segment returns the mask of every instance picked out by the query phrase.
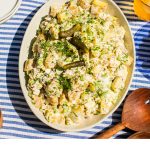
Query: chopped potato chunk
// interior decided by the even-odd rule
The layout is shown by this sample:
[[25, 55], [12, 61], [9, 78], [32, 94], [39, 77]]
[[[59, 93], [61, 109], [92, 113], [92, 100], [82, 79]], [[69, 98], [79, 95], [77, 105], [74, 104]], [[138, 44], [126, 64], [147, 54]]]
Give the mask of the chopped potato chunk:
[[83, 8], [84, 9], [90, 9], [91, 5], [90, 6], [91, 1], [89, 0], [78, 0], [77, 3], [77, 4]]
[[60, 23], [64, 22], [67, 18], [67, 16], [65, 12], [61, 12], [63, 13], [58, 13], [57, 15], [58, 23]]
[[123, 88], [124, 86], [124, 81], [122, 77], [116, 77], [113, 82], [111, 86], [111, 87], [113, 91], [117, 91]]
[[25, 63], [24, 71], [29, 71], [33, 69], [33, 59], [28, 59]]
[[57, 9], [53, 7], [51, 7], [50, 12], [50, 16], [52, 17], [56, 17], [57, 13]]

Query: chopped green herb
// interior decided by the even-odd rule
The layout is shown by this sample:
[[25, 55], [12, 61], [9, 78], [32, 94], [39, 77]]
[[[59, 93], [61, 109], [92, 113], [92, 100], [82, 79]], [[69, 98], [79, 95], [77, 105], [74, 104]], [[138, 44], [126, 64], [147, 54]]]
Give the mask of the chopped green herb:
[[82, 76], [84, 75], [80, 76], [80, 80], [83, 81], [84, 81], [84, 76]]
[[61, 52], [68, 57], [71, 57], [73, 55], [73, 51], [70, 50], [67, 42], [65, 41], [66, 42], [61, 41], [57, 41], [59, 42], [55, 43], [55, 47], [57, 48], [57, 51]]
[[64, 90], [68, 90], [67, 91], [72, 89], [72, 88], [71, 84], [70, 79], [68, 79], [64, 77], [61, 76], [59, 79], [60, 84], [63, 88]]
[[48, 41], [42, 41], [41, 44], [41, 48], [44, 49], [44, 50], [49, 48], [50, 46], [50, 42]]

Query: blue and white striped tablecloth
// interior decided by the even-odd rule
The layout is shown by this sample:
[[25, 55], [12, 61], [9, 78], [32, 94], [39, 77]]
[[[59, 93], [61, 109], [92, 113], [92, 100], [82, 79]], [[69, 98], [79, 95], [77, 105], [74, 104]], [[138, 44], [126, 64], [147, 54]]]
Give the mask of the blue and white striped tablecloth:
[[[96, 134], [109, 127], [119, 122], [121, 116], [122, 106], [111, 116], [102, 123], [90, 129], [85, 131], [77, 132], [63, 133], [50, 128], [45, 125], [35, 117], [29, 108], [25, 100], [21, 90], [19, 81], [18, 72], [18, 60], [21, 43], [25, 32], [28, 25], [30, 21], [36, 12], [47, 0], [23, 0], [21, 5], [17, 13], [8, 21], [0, 26], [0, 107], [2, 110], [4, 118], [4, 124], [2, 129], [0, 129], [0, 138], [81, 138], [83, 139], [90, 138]], [[114, 0], [119, 6], [126, 16], [130, 24], [133, 33], [136, 46], [136, 57], [137, 63], [133, 81], [130, 90], [134, 90], [141, 87], [145, 87], [150, 88], [150, 23], [139, 20], [135, 15], [133, 9], [133, 0]], [[120, 132], [113, 138], [125, 138], [134, 132], [126, 129], [126, 130]]]

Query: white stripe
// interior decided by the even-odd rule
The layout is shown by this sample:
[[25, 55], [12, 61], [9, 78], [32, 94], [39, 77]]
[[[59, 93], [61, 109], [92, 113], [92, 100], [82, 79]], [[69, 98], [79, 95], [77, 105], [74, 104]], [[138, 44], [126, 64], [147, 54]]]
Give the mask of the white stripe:
[[[8, 135], [0, 134], [0, 138], [5, 139], [15, 139], [13, 138], [17, 139], [21, 139], [20, 138], [12, 135]], [[1, 132], [0, 131], [0, 133], [1, 133]]]
[[[20, 105], [28, 106], [28, 104], [26, 102], [23, 102], [23, 101], [19, 100], [20, 101], [12, 100], [11, 97], [10, 100], [7, 100], [6, 99], [4, 100], [5, 103], [9, 103], [9, 104], [20, 104]], [[1, 97], [1, 94], [0, 94], [0, 97]], [[6, 98], [6, 97], [5, 98]], [[9, 98], [9, 97], [8, 97]], [[14, 97], [13, 98], [14, 98]], [[21, 107], [21, 106], [20, 107]]]
[[[124, 9], [126, 9], [130, 11], [130, 12], [133, 11], [133, 7], [131, 6], [127, 6], [119, 5], [119, 8]], [[125, 11], [123, 10], [122, 10], [123, 12]]]
[[130, 26], [133, 31], [132, 31], [133, 33], [135, 29], [137, 31], [142, 27], [140, 25], [136, 26], [137, 25], [130, 25]]
[[[134, 76], [138, 75], [142, 75], [143, 77], [143, 73], [138, 71], [137, 70], [134, 74]], [[149, 75], [149, 73], [144, 73], [144, 75]]]
[[130, 88], [131, 91], [133, 91], [137, 89], [134, 87], [135, 88], [131, 87]]
[[[9, 58], [9, 59], [18, 59], [18, 56], [10, 56], [9, 54], [8, 55], [0, 55], [0, 59], [2, 58], [7, 58], [8, 59]], [[2, 61], [0, 60], [0, 61]], [[1, 52], [0, 52], [1, 53]], [[8, 56], [9, 55], [9, 56]]]
[[[141, 36], [136, 36], [136, 39], [138, 39], [142, 40], [144, 38]], [[150, 42], [150, 39], [146, 39], [149, 40]], [[147, 30], [148, 32], [148, 29]]]
[[129, 11], [131, 10], [130, 8], [128, 12], [128, 10], [123, 10], [123, 14], [124, 13], [128, 15], [128, 14], [135, 15], [135, 14], [133, 11]]
[[[22, 4], [26, 4], [31, 5], [36, 7], [40, 6], [40, 4], [32, 2], [33, 1], [28, 2], [26, 1], [22, 1]], [[37, 1], [45, 3], [46, 1], [47, 0], [40, 1], [42, 0], [35, 0]], [[24, 9], [24, 6], [23, 7]]]
[[9, 47], [8, 50], [0, 50], [0, 54], [1, 52], [4, 53], [8, 53], [9, 55], [9, 51], [10, 52], [14, 54], [19, 54], [21, 52], [19, 51], [9, 50]]
[[[143, 27], [141, 26], [134, 26], [134, 24], [132, 28], [133, 30], [138, 29], [138, 30], [141, 34], [141, 31], [142, 33], [147, 32], [149, 31], [149, 27], [144, 27], [144, 32], [143, 30], [142, 32]], [[142, 36], [141, 38], [143, 38]], [[132, 26], [132, 25], [131, 24], [131, 26]], [[136, 28], [137, 27], [139, 28]]]
[[[150, 60], [150, 57], [146, 56], [137, 56], [137, 58], [139, 58], [143, 60], [143, 61], [146, 60], [148, 60], [146, 61]], [[146, 64], [150, 64], [150, 63], [146, 62], [143, 63]], [[138, 60], [137, 63], [139, 63]]]
[[[34, 7], [24, 6], [20, 8], [23, 9], [27, 9], [28, 11], [27, 12], [31, 11], [31, 12], [35, 10], [36, 8], [37, 10], [37, 7], [33, 8]], [[21, 10], [17, 12], [21, 12], [20, 11], [24, 12], [26, 11]], [[40, 4], [38, 7], [41, 6]], [[31, 4], [30, 3], [30, 5], [31, 5]], [[33, 6], [33, 5], [32, 4], [32, 6]]]
[[[125, 4], [133, 6], [133, 2], [120, 1], [117, 0], [116, 2], [117, 4], [121, 4], [121, 5]], [[120, 8], [120, 5], [119, 6]]]
[[18, 65], [17, 64], [19, 63], [17, 61], [13, 61], [5, 60], [0, 60], [1, 65], [2, 64], [5, 64], [5, 66], [7, 62], [7, 65], [12, 64]]
[[[3, 48], [11, 48], [9, 47], [13, 48], [17, 48], [20, 49], [20, 46], [12, 45], [14, 46], [6, 45], [2, 45]], [[1, 47], [1, 46], [0, 45], [0, 47]]]
[[[14, 38], [14, 35], [5, 35], [1, 34], [0, 37], [3, 38], [5, 37], [8, 38], [6, 37], [10, 38]], [[21, 35], [15, 35], [15, 38], [20, 38], [20, 40], [24, 37]]]
[[[19, 75], [18, 72], [7, 71], [7, 72], [5, 71], [5, 72], [4, 71], [0, 71], [0, 74], [3, 74], [3, 75]], [[10, 79], [10, 80], [13, 80], [13, 78]], [[5, 79], [7, 78], [1, 77]], [[7, 79], [8, 79], [8, 78]]]
[[[28, 15], [32, 15], [32, 17], [35, 13], [34, 11], [33, 13], [34, 9], [29, 9], [29, 11], [19, 9], [17, 13], [15, 14], [21, 13], [28, 16]], [[24, 9], [23, 7], [22, 9]], [[21, 15], [20, 14], [20, 16], [21, 16]]]
[[[6, 22], [11, 23], [15, 23], [13, 24], [17, 23], [20, 24], [24, 23], [28, 25], [30, 21], [23, 20], [25, 21], [19, 20], [10, 20]], [[26, 16], [25, 16], [23, 17], [28, 17]], [[20, 27], [21, 27], [21, 26], [20, 25]]]
[[144, 44], [144, 46], [150, 46], [150, 42], [144, 42], [146, 41], [142, 42], [144, 41], [138, 41], [137, 40], [138, 44]]
[[[24, 97], [20, 95], [14, 95], [8, 94], [10, 95], [6, 94], [1, 94], [0, 92], [0, 97], [7, 98], [9, 98], [9, 100], [6, 100], [5, 98], [4, 102], [9, 102], [13, 101], [13, 103], [16, 103], [27, 104]], [[22, 99], [17, 101], [10, 99], [12, 98], [17, 98]], [[22, 100], [24, 101], [21, 101]]]
[[142, 50], [144, 51], [145, 50], [149, 50], [149, 49], [148, 45], [146, 48], [145, 46], [137, 45], [136, 48], [144, 49]]
[[[0, 32], [7, 33], [12, 33], [10, 34], [14, 33], [15, 35], [16, 31], [17, 30], [12, 29], [10, 30], [6, 30], [0, 29]], [[19, 30], [18, 33], [23, 33], [24, 35], [25, 31]], [[13, 26], [13, 25], [12, 24], [12, 26]]]
[[18, 71], [18, 67], [6, 66], [0, 66], [0, 69], [7, 69], [5, 68], [9, 69], [16, 70]]
[[[3, 23], [0, 27], [4, 28], [8, 28], [8, 29], [12, 27], [15, 28], [16, 28], [17, 31], [19, 25], [14, 25], [12, 26], [11, 24], [7, 24], [3, 25]], [[22, 28], [26, 29], [28, 27], [25, 25], [21, 25], [21, 29]], [[14, 17], [17, 18], [21, 18], [19, 17]], [[3, 36], [5, 36], [4, 34]], [[30, 18], [31, 18], [31, 17], [30, 16]], [[12, 19], [13, 19], [13, 18], [12, 17]], [[23, 21], [23, 20], [22, 19], [22, 21]], [[16, 37], [16, 36], [15, 35], [15, 37]]]
[[[14, 115], [18, 117], [18, 119], [20, 120], [19, 116], [21, 117], [25, 117], [29, 119], [35, 119], [37, 117], [33, 115], [28, 115], [29, 114], [19, 113], [19, 116], [18, 115], [17, 112], [11, 112], [11, 114], [10, 113], [10, 112], [5, 110], [7, 108], [3, 106], [0, 107], [4, 109], [3, 114], [5, 114], [5, 115]], [[35, 121], [31, 120], [32, 121], [35, 122]], [[13, 107], [13, 106], [12, 107]], [[29, 109], [28, 109], [29, 110]], [[37, 121], [36, 121], [37, 122]]]
[[128, 23], [138, 26], [136, 25], [141, 25], [142, 26], [147, 24], [147, 22], [143, 22], [139, 20], [138, 22], [136, 21], [131, 21]]
[[[147, 82], [149, 82], [149, 79], [145, 78], [137, 77], [135, 75], [134, 80], [139, 80]], [[147, 85], [146, 84], [150, 86], [150, 84], [148, 83], [141, 83], [143, 84]]]
[[11, 43], [13, 41], [13, 44], [17, 44], [15, 43], [19, 44], [17, 43], [21, 44], [23, 42], [19, 40], [13, 40], [4, 39], [0, 39], [0, 42], [9, 43]]
[[[15, 115], [19, 118], [11, 118], [8, 116], [7, 115], [7, 111], [6, 113], [2, 113], [5, 114], [5, 120], [11, 121], [15, 121], [20, 123], [24, 123], [24, 121], [23, 120], [18, 117], [20, 116]], [[42, 122], [38, 120], [39, 121], [29, 120], [25, 120], [25, 122], [30, 123], [37, 125], [43, 125], [43, 123]], [[22, 115], [21, 117], [23, 117]], [[9, 114], [8, 113], [8, 115], [9, 115]], [[34, 116], [34, 118], [35, 118], [35, 117]]]
[[133, 16], [126, 16], [127, 19], [139, 19], [137, 17]]
[[150, 86], [150, 84], [148, 83], [144, 83], [132, 82], [132, 86], [133, 85], [141, 87], [145, 87], [149, 88]]
[[[7, 77], [8, 78], [6, 79], [6, 77], [2, 77], [0, 75], [0, 80], [9, 80], [14, 81], [19, 81], [19, 79], [17, 78], [13, 78]], [[0, 72], [0, 74], [1, 74], [1, 73]]]
[[[11, 20], [15, 20], [13, 18], [23, 19], [22, 20], [23, 22], [26, 17], [26, 16], [24, 16], [16, 14], [15, 15]], [[33, 17], [31, 16], [27, 16], [28, 17], [27, 18], [31, 20]]]
[[[138, 62], [137, 60], [136, 64], [141, 65], [143, 64], [148, 66], [149, 68], [150, 62], [146, 62], [142, 63], [144, 62]], [[140, 56], [137, 58], [143, 59], [144, 57], [140, 58], [142, 57]], [[145, 61], [146, 60], [148, 60], [148, 58], [149, 57], [145, 57]], [[147, 58], [147, 59], [146, 59], [146, 58]]]

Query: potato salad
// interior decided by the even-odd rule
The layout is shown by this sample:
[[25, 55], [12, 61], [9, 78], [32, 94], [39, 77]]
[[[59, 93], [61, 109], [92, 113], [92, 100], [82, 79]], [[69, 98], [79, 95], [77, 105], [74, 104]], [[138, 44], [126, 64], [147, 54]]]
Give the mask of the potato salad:
[[128, 68], [132, 63], [132, 58], [129, 54], [124, 43], [125, 30], [118, 22], [117, 18], [107, 13], [107, 3], [103, 2], [100, 0], [71, 0], [65, 4], [60, 8], [51, 7], [48, 15], [43, 17], [36, 35], [32, 42], [32, 51], [31, 51], [28, 59], [25, 63], [24, 70], [26, 74], [28, 94], [31, 98], [32, 102], [42, 113], [48, 122], [57, 124], [70, 125], [74, 125], [79, 124], [82, 120], [98, 115], [103, 115], [109, 113], [113, 105], [117, 102], [120, 92], [124, 89], [126, 80], [128, 73]]

